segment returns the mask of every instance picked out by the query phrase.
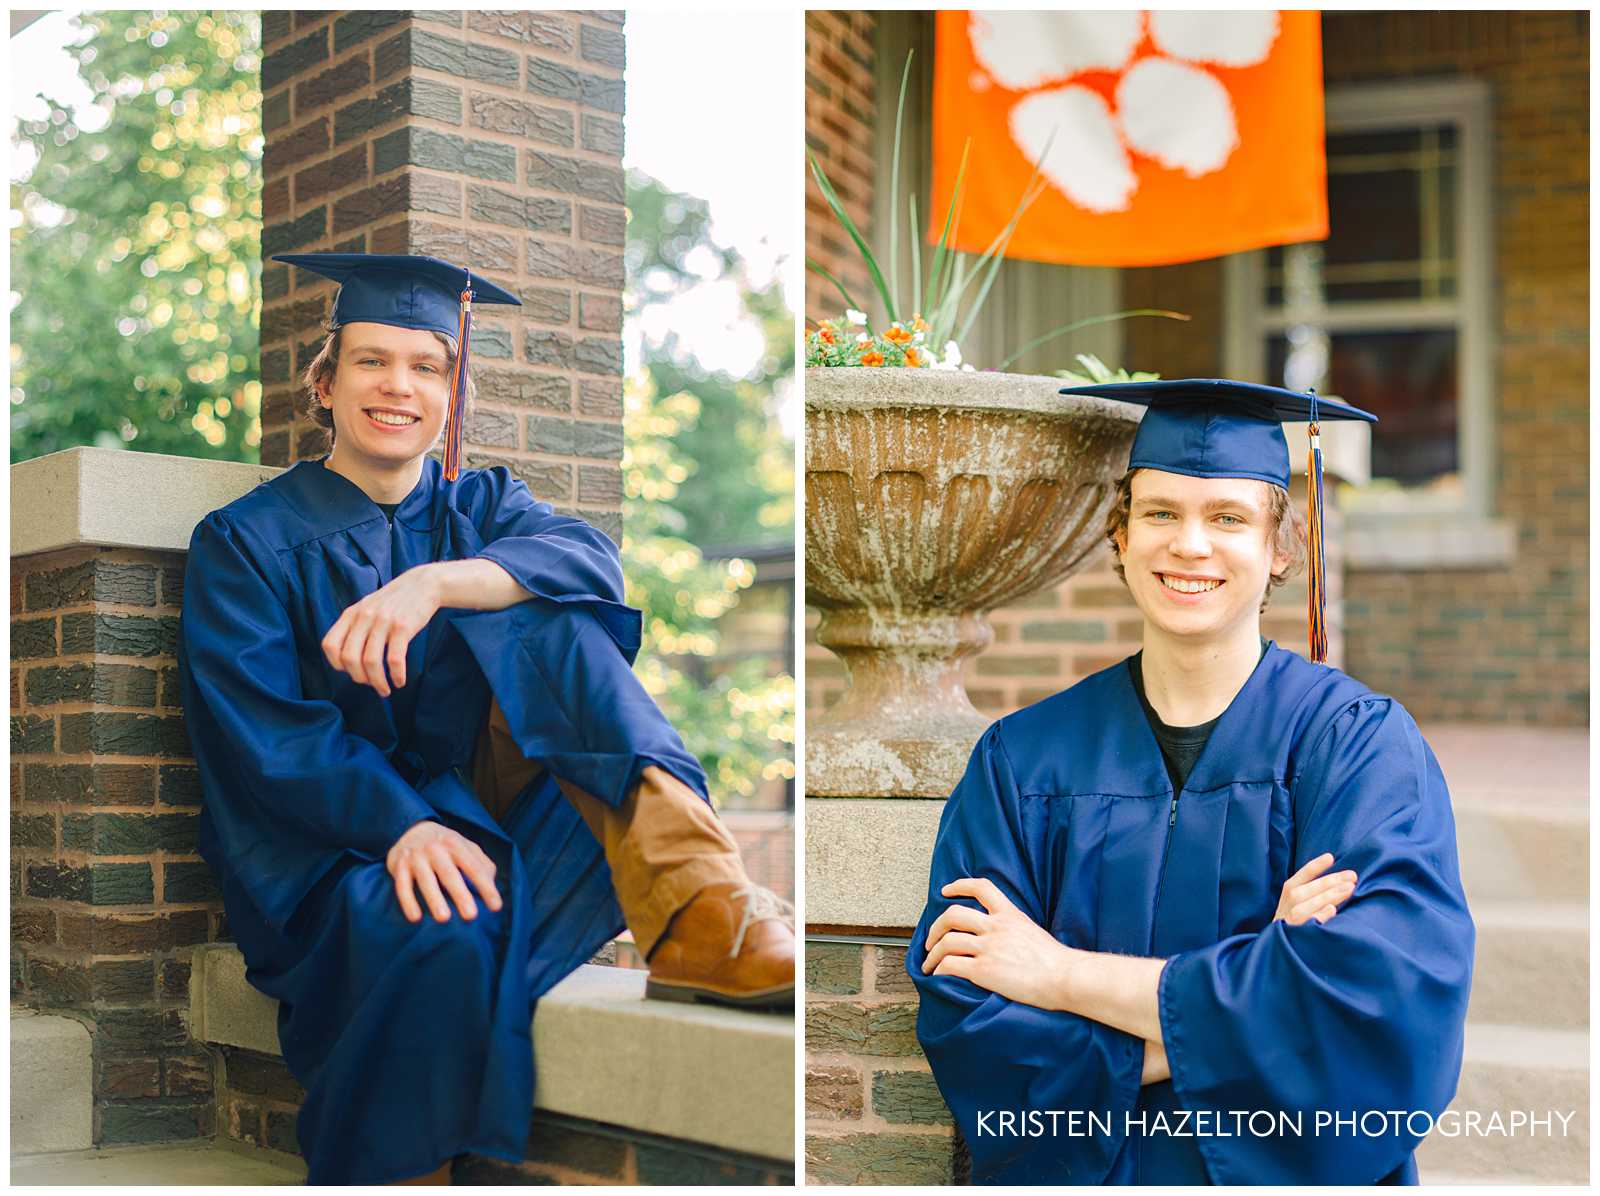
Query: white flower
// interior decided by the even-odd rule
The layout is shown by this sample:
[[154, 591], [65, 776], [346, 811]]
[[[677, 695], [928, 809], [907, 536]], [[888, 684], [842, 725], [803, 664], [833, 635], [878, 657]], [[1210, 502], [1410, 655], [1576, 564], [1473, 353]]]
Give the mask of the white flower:
[[945, 347], [943, 360], [935, 360], [930, 363], [933, 369], [943, 370], [972, 369], [972, 366], [963, 366], [960, 352], [955, 340], [949, 340]]
[[925, 333], [918, 331], [913, 334], [913, 343], [921, 343], [925, 338]]
[[866, 344], [871, 342], [872, 338], [869, 334], [863, 332], [857, 335], [856, 339], [858, 343]]
[[867, 325], [867, 317], [865, 313], [854, 309], [847, 309], [846, 314], [847, 321], [851, 324], [861, 326]]

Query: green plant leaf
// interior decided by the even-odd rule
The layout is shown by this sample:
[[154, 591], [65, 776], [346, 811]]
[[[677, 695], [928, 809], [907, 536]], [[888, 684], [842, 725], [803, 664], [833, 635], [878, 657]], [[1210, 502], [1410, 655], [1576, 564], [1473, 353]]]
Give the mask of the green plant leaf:
[[922, 251], [917, 213], [916, 195], [908, 195], [909, 213], [909, 228], [911, 232], [911, 240], [912, 294], [914, 302], [921, 293], [921, 259]]
[[819, 189], [837, 218], [855, 243], [866, 265], [891, 320], [896, 318], [893, 300], [873, 253], [846, 210], [814, 154], [808, 148], [807, 156]]
[[847, 309], [862, 310], [854, 300], [842, 283], [819, 263], [809, 257], [804, 260], [807, 268], [818, 274], [835, 287], [845, 302]]
[[924, 311], [937, 310], [941, 305], [943, 296], [940, 291], [944, 265], [951, 252], [948, 245], [959, 198], [964, 188], [966, 171], [971, 143], [969, 137], [964, 144], [963, 151], [941, 235], [936, 245], [928, 280], [928, 289], [923, 306]]
[[[908, 49], [897, 104], [892, 153], [889, 210], [889, 275], [892, 288], [895, 311], [899, 306], [898, 241], [897, 220], [903, 115], [913, 51]], [[910, 230], [913, 239], [918, 236], [914, 222]], [[915, 303], [915, 287], [912, 295]]]
[[982, 309], [1004, 259], [1004, 251], [1009, 242], [1022, 215], [1043, 192], [1042, 183], [1036, 190], [1026, 193], [1012, 219], [980, 258], [979, 269], [974, 273], [973, 279], [982, 278], [982, 282], [977, 293], [970, 306], [967, 317], [957, 332], [958, 341], [966, 337]]
[[[1000, 268], [1005, 251], [1024, 214], [1043, 193], [1047, 185], [1040, 176], [1043, 158], [1049, 153], [1056, 132], [1054, 128], [1034, 164], [1017, 206], [1007, 224], [995, 237], [980, 259], [980, 270], [973, 277], [983, 276], [983, 281], [966, 319], [957, 332], [958, 341], [966, 337], [981, 310]], [[989, 263], [986, 271], [981, 264], [985, 261]]]

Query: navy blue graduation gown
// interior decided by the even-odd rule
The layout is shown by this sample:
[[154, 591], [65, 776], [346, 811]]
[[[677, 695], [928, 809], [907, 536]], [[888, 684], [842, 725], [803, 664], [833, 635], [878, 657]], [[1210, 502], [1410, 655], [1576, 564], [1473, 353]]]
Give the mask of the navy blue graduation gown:
[[[1374, 1110], [1441, 1112], [1453, 1097], [1460, 1070], [1475, 935], [1459, 880], [1453, 815], [1440, 767], [1405, 709], [1344, 675], [1272, 645], [1222, 716], [1177, 799], [1124, 661], [989, 727], [943, 812], [932, 864], [929, 902], [907, 956], [921, 998], [917, 1035], [971, 1152], [975, 1183], [1416, 1183], [1415, 1135], [1369, 1120], [1370, 1137], [1347, 1131], [1349, 1115]], [[1157, 996], [1171, 1079], [1141, 1087], [1143, 1040], [1085, 1017], [1017, 1003], [958, 978], [922, 975], [927, 930], [949, 904], [941, 886], [960, 876], [987, 876], [1026, 914], [1073, 948], [1166, 959]], [[1272, 921], [1286, 877], [1325, 850], [1358, 875], [1358, 888], [1328, 923]], [[1234, 1111], [1262, 1111], [1276, 1118], [1242, 1128]]]
[[[500, 824], [487, 813], [468, 783], [472, 753], [494, 697], [525, 754], [615, 807], [649, 764], [659, 764], [706, 796], [703, 772], [628, 668], [639, 646], [640, 613], [625, 605], [617, 547], [585, 521], [556, 515], [503, 468], [465, 472], [451, 485], [431, 458], [391, 523], [359, 488], [318, 461], [303, 462], [204, 519], [194, 531], [187, 565], [180, 655], [187, 726], [204, 789], [198, 845], [219, 880], [230, 925], [255, 987], [280, 1001], [279, 1036], [286, 1062], [308, 1090], [297, 1128], [311, 1183], [384, 1182], [426, 1172], [468, 1150], [514, 1161], [523, 1158], [534, 1088], [530, 1022], [535, 1001], [624, 928], [602, 849], [547, 773], [520, 793]], [[407, 684], [386, 699], [327, 664], [319, 642], [346, 607], [425, 561], [493, 559], [535, 597], [498, 612], [440, 610], [407, 649]], [[470, 837], [495, 862], [503, 909], [493, 913], [479, 898], [477, 919], [405, 921], [384, 859], [405, 829], [428, 818]]]

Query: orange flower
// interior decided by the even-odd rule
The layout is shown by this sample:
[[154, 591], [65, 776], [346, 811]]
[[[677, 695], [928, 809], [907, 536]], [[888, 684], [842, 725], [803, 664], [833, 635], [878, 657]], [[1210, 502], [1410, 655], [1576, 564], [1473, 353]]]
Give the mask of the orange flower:
[[874, 350], [862, 354], [860, 361], [863, 366], [874, 367], [878, 367], [883, 365], [885, 359], [880, 352]]
[[929, 328], [928, 324], [924, 321], [920, 314], [913, 315], [911, 326], [914, 331], [926, 332]]
[[821, 326], [818, 331], [819, 338], [822, 342], [830, 345], [835, 343], [835, 338], [831, 329], [826, 326]]
[[905, 364], [910, 367], [920, 367], [922, 363], [916, 349], [908, 346], [905, 350]]
[[913, 338], [913, 334], [896, 323], [883, 333], [884, 338], [894, 344], [908, 344]]

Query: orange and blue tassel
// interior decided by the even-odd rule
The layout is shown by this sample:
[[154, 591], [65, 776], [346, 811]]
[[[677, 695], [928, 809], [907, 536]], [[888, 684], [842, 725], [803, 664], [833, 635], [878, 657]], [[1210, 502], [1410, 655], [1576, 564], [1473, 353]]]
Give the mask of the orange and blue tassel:
[[444, 433], [443, 476], [446, 481], [453, 482], [457, 479], [461, 465], [461, 445], [466, 402], [469, 343], [472, 320], [471, 306], [473, 295], [469, 274], [467, 284], [460, 295], [460, 313], [458, 327], [456, 368], [452, 375], [450, 397]]
[[1307, 474], [1308, 496], [1308, 617], [1311, 660], [1318, 663], [1327, 661], [1328, 643], [1325, 615], [1325, 568], [1323, 534], [1323, 469], [1315, 389], [1309, 392], [1310, 399], [1309, 454]]

